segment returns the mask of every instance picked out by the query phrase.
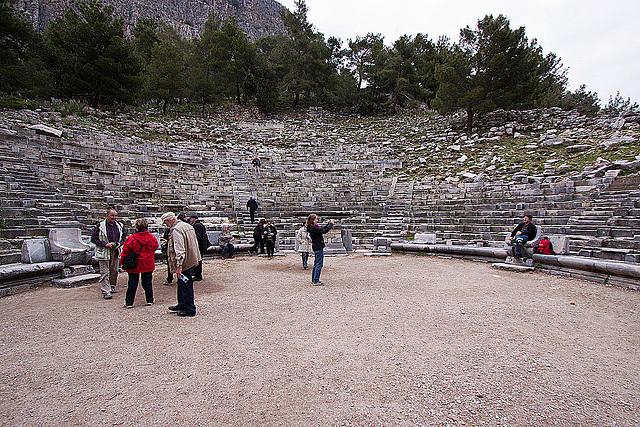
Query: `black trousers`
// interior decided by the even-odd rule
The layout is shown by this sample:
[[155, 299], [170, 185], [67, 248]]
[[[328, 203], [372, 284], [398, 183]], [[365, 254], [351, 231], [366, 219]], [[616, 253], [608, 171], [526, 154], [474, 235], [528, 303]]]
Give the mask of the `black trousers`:
[[168, 283], [172, 283], [173, 279], [173, 275], [170, 271], [169, 264], [169, 258], [167, 254], [165, 253], [166, 258], [167, 270], [167, 275], [166, 282]]
[[265, 246], [264, 242], [260, 239], [261, 240], [255, 240], [254, 238], [254, 244], [250, 249], [250, 253], [253, 252], [258, 252], [258, 247], [260, 247], [260, 253], [263, 254], [265, 253]]
[[178, 306], [180, 310], [192, 314], [196, 314], [196, 308], [194, 300], [193, 275], [192, 277], [194, 267], [190, 268], [190, 269], [183, 271], [183, 275], [187, 277], [187, 282], [185, 282], [179, 277], [177, 277], [177, 292]]
[[202, 270], [203, 272], [202, 260], [194, 267], [193, 268], [193, 278], [196, 279], [202, 279]]
[[275, 242], [273, 241], [267, 240], [266, 243], [266, 248], [268, 257], [272, 257], [274, 253]]
[[146, 272], [144, 273], [128, 273], [128, 284], [125, 299], [125, 305], [132, 306], [134, 302], [135, 296], [140, 278], [141, 275], [142, 281], [141, 285], [144, 290], [147, 303], [152, 303], [154, 302], [152, 286], [152, 272]]

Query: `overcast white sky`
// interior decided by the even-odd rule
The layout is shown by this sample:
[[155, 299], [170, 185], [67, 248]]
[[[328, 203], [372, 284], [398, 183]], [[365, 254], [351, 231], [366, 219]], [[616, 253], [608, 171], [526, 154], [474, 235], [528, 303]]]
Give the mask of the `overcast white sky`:
[[[553, 52], [562, 59], [564, 66], [568, 68], [569, 86], [572, 91], [585, 83], [588, 90], [597, 92], [603, 107], [608, 103], [609, 97], [619, 91], [624, 98], [630, 97], [634, 101], [640, 103], [640, 0], [536, 0], [532, 1], [502, 0], [306, 0], [309, 21], [326, 37], [337, 36], [344, 42], [357, 36], [364, 36], [370, 32], [382, 34], [388, 46], [405, 34], [414, 36], [418, 33], [427, 34], [434, 42], [442, 35], [448, 36], [452, 42], [457, 42], [460, 29], [468, 25], [473, 28], [478, 20], [487, 14], [504, 15], [509, 19], [513, 29], [524, 25], [528, 39], [537, 39], [545, 53]], [[294, 0], [277, 0], [292, 11], [295, 7]]]

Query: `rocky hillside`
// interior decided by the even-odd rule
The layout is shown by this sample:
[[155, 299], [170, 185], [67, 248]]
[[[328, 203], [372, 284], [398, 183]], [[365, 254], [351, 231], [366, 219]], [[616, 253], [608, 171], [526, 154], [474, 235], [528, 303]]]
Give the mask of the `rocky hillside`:
[[[286, 8], [274, 0], [183, 0], [179, 1], [169, 0], [106, 0], [106, 3], [113, 5], [117, 15], [124, 19], [127, 32], [131, 30], [139, 19], [147, 17], [156, 19], [167, 23], [174, 27], [184, 37], [190, 39], [195, 37], [203, 31], [205, 22], [212, 11], [222, 18], [235, 17], [241, 29], [248, 35], [249, 39], [253, 41], [267, 35], [284, 33], [284, 26], [279, 13]], [[18, 0], [15, 6], [28, 15], [38, 30], [43, 31], [48, 23], [64, 13], [67, 8], [72, 7], [76, 0]]]

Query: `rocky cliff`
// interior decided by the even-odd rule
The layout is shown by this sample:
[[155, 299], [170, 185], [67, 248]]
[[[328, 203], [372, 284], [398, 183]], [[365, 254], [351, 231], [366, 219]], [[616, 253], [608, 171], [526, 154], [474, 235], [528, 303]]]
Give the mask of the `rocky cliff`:
[[[190, 39], [196, 37], [203, 31], [205, 22], [212, 11], [221, 18], [235, 17], [240, 27], [248, 36], [253, 41], [267, 35], [284, 33], [284, 27], [280, 14], [285, 7], [273, 0], [105, 0], [107, 4], [114, 6], [117, 15], [124, 19], [127, 33], [129, 33], [139, 19], [149, 17], [165, 22], [172, 26], [184, 37]], [[18, 0], [15, 6], [28, 16], [39, 31], [43, 31], [48, 23], [64, 13], [67, 9], [75, 4], [77, 0]]]

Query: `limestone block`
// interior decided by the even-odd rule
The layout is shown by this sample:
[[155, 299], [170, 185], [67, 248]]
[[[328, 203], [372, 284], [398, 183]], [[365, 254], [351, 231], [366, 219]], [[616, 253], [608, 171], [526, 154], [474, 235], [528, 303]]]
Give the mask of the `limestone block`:
[[218, 240], [220, 233], [219, 231], [207, 231], [207, 235], [210, 243], [211, 243], [212, 246], [219, 246], [218, 244]]
[[625, 262], [630, 263], [640, 263], [640, 254], [626, 254], [625, 257]]
[[417, 243], [432, 244], [436, 244], [436, 234], [434, 233], [416, 233], [414, 237], [414, 242]]
[[36, 131], [36, 133], [49, 136], [54, 136], [59, 138], [61, 137], [63, 132], [62, 131], [45, 125], [39, 124], [37, 125], [28, 126], [30, 127], [28, 128]]
[[342, 229], [341, 232], [343, 245], [346, 251], [350, 252], [353, 251], [353, 239], [351, 231], [347, 229]]
[[64, 267], [63, 263], [52, 261], [53, 262], [48, 262], [33, 264], [9, 264], [0, 266], [0, 282], [13, 279], [47, 274], [48, 273], [60, 273]]
[[23, 241], [21, 252], [21, 262], [29, 264], [45, 262], [49, 262], [53, 260], [52, 257], [50, 244], [48, 239], [31, 239]]
[[591, 145], [581, 144], [576, 144], [578, 145], [574, 145], [566, 147], [567, 154], [568, 153], [576, 153], [585, 151], [591, 149], [592, 147]]
[[52, 281], [53, 286], [59, 288], [71, 288], [93, 284], [98, 282], [101, 274], [83, 274], [85, 275], [80, 275], [56, 279]]
[[554, 252], [559, 255], [564, 255], [569, 253], [569, 236], [558, 236], [550, 235], [548, 237], [552, 244]]
[[390, 252], [391, 240], [390, 238], [380, 237], [375, 237], [373, 240], [374, 250], [380, 252]]

